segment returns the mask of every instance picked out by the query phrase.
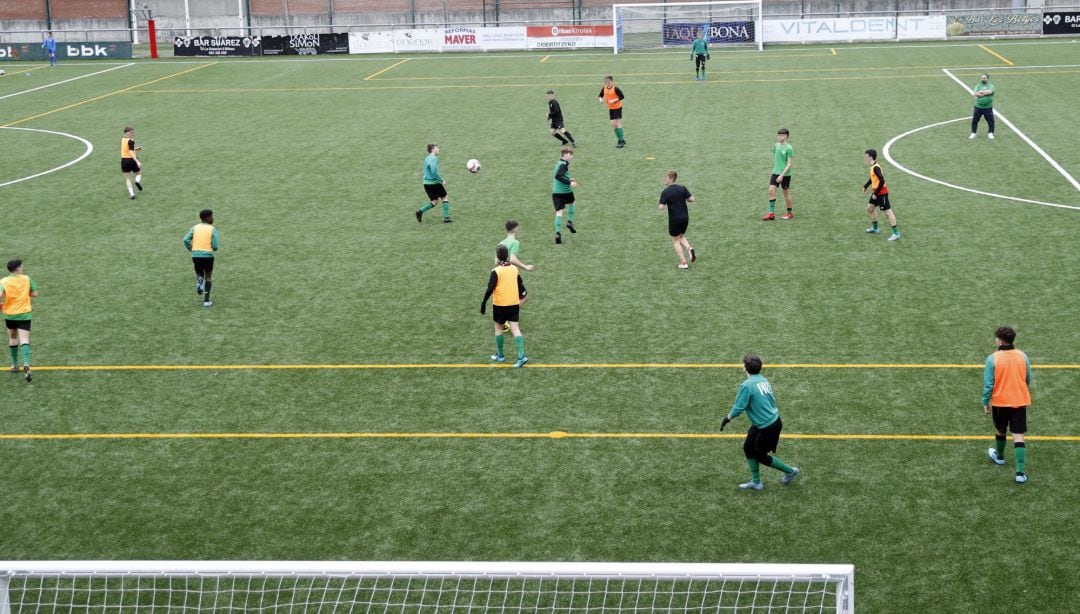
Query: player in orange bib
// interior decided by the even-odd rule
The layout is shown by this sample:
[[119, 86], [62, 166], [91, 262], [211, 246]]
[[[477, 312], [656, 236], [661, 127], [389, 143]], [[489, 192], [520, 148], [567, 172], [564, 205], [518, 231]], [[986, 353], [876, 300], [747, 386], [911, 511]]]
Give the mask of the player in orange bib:
[[1026, 454], [1025, 435], [1027, 428], [1027, 409], [1031, 402], [1030, 386], [1031, 382], [1031, 368], [1030, 361], [1025, 353], [1015, 348], [1014, 343], [1016, 333], [1011, 327], [1001, 326], [995, 332], [997, 350], [987, 358], [985, 363], [982, 402], [985, 413], [992, 414], [995, 430], [995, 447], [988, 449], [989, 459], [997, 465], [1005, 465], [1004, 455], [1007, 429], [1013, 433], [1016, 472], [1014, 482], [1022, 484], [1028, 480], [1025, 471]]
[[616, 148], [623, 148], [626, 144], [622, 124], [622, 102], [624, 98], [623, 92], [614, 84], [613, 77], [610, 75], [605, 77], [603, 86], [600, 92], [598, 99], [606, 105], [608, 109], [611, 125], [614, 130], [617, 141]]
[[144, 190], [141, 184], [141, 162], [138, 160], [136, 152], [143, 148], [136, 145], [133, 139], [134, 135], [134, 127], [125, 127], [120, 147], [121, 163], [121, 169], [125, 179], [126, 187], [131, 199], [135, 199], [136, 197], [132, 184], [134, 179], [134, 185], [140, 191]]

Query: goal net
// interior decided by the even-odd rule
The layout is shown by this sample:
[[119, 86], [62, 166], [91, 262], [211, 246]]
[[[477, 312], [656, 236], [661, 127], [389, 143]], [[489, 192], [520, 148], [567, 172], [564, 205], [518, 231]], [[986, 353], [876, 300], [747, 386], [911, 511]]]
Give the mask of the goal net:
[[0, 561], [0, 614], [68, 612], [167, 612], [171, 613], [232, 612], [288, 613], [387, 612], [418, 614], [440, 612], [553, 612], [563, 614], [671, 612], [782, 612], [849, 613], [854, 611], [854, 569], [849, 565], [457, 562], [116, 561]]
[[762, 36], [762, 0], [709, 2], [624, 4], [613, 4], [614, 52], [663, 48], [685, 48], [688, 52], [694, 40], [702, 30], [706, 34], [710, 48], [724, 46], [756, 46], [759, 50], [763, 49]]

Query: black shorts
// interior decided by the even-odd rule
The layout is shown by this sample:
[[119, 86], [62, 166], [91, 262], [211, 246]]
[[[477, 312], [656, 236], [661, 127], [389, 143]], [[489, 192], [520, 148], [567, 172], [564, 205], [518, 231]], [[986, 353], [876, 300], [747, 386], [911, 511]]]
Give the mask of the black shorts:
[[444, 185], [440, 183], [441, 184], [424, 184], [424, 188], [429, 200], [432, 201], [439, 199], [445, 199], [447, 195]]
[[121, 168], [122, 172], [130, 172], [137, 173], [140, 169], [138, 164], [134, 158], [121, 158]]
[[995, 427], [999, 432], [1004, 432], [1008, 431], [1014, 434], [1025, 434], [1027, 429], [1026, 416], [1026, 406], [1017, 408], [1003, 407], [992, 407], [992, 416]]
[[493, 319], [496, 324], [503, 324], [509, 322], [518, 322], [520, 305], [502, 306], [493, 305]]
[[744, 443], [744, 453], [747, 458], [757, 458], [776, 451], [782, 429], [782, 423], [779, 418], [773, 424], [760, 429], [755, 426], [751, 426], [747, 433]]
[[889, 193], [878, 195], [870, 195], [869, 204], [878, 208], [883, 211], [889, 210], [891, 207], [889, 200]]
[[695, 66], [696, 68], [704, 66], [707, 60], [707, 56], [704, 54], [695, 54]]
[[559, 130], [564, 129], [564, 123], [562, 119], [557, 120], [553, 119], [550, 124], [552, 130]]
[[622, 109], [621, 107], [617, 109], [609, 109], [609, 119], [612, 120], [622, 119]]
[[770, 179], [769, 186], [775, 186], [779, 185], [783, 189], [787, 189], [790, 187], [791, 179], [791, 175], [785, 175], [781, 181], [778, 174], [771, 174]]
[[669, 218], [669, 228], [668, 232], [671, 237], [676, 237], [680, 235], [684, 235], [687, 231], [689, 220], [688, 218], [677, 218], [673, 219]]
[[562, 211], [566, 205], [574, 204], [575, 200], [574, 192], [568, 193], [553, 193], [552, 198], [554, 209], [557, 211]]
[[20, 330], [31, 331], [31, 320], [17, 320], [5, 319], [5, 325], [8, 330]]
[[213, 272], [214, 266], [214, 258], [198, 257], [193, 257], [192, 260], [196, 274], [201, 277]]

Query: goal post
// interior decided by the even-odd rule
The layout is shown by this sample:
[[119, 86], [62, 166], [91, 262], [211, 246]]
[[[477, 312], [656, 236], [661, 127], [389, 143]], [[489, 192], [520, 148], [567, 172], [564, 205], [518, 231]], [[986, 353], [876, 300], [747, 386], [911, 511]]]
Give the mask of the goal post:
[[615, 54], [627, 51], [666, 48], [689, 48], [699, 31], [705, 30], [710, 46], [720, 47], [733, 46], [756, 46], [758, 50], [763, 50], [762, 0], [724, 0], [708, 2], [683, 2], [628, 4], [614, 4], [612, 8], [613, 44]]
[[410, 613], [495, 611], [499, 612], [630, 613], [679, 611], [684, 613], [772, 611], [848, 614], [854, 611], [854, 569], [852, 565], [774, 564], [468, 562], [144, 561], [0, 561], [0, 614], [67, 612], [297, 612], [393, 611]]

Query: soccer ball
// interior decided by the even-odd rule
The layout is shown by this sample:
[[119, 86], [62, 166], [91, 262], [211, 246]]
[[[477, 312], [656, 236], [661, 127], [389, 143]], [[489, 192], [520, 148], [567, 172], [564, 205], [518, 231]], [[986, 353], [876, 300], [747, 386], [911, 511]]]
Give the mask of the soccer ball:
[[1, 76], [5, 75], [5, 71], [1, 69], [0, 70], [0, 76]]
[[481, 166], [480, 162], [475, 159], [471, 159], [467, 161], [466, 166], [467, 170], [472, 173], [476, 173], [480, 170]]

